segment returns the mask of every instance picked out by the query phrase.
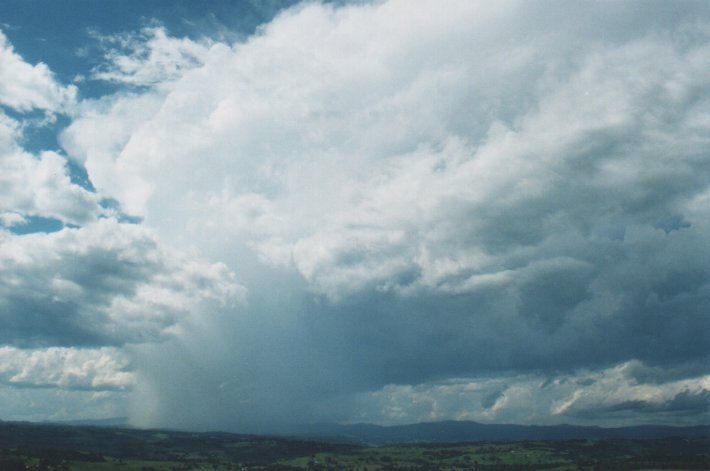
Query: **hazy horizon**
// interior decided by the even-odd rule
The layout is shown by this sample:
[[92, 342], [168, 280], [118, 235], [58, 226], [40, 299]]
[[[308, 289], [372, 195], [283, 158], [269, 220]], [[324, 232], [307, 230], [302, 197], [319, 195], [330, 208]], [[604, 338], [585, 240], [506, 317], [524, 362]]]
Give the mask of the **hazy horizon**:
[[628, 426], [637, 424], [694, 425], [710, 423], [710, 5], [702, 1], [323, 1], [79, 1], [5, 0], [0, 13], [0, 420], [51, 421], [126, 417], [134, 426], [272, 433], [302, 423], [371, 423], [386, 425], [452, 420], [492, 423]]

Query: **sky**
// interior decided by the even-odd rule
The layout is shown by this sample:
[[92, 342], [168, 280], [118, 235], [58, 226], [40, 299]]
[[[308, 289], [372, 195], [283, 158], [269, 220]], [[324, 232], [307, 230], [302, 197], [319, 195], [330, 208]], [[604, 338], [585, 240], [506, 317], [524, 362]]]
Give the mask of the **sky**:
[[654, 424], [710, 424], [710, 3], [703, 1], [540, 1], [400, 0], [312, 2], [272, 1], [3, 0], [0, 9], [0, 420], [50, 421], [125, 417], [133, 426], [266, 433], [319, 422], [397, 424], [445, 420], [475, 420], [483, 423], [621, 425]]

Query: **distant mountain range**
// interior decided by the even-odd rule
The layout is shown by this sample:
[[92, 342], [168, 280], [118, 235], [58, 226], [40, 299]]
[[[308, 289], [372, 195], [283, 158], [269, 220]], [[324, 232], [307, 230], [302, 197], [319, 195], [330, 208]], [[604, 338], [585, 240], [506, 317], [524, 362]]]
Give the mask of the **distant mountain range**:
[[60, 421], [43, 422], [41, 423], [50, 424], [76, 426], [108, 427], [126, 428], [130, 428], [128, 417], [116, 417], [114, 418], [92, 419], [64, 420]]
[[693, 438], [710, 436], [710, 425], [682, 427], [651, 425], [611, 428], [592, 426], [557, 425], [551, 426], [537, 426], [494, 424], [485, 424], [469, 421], [445, 421], [439, 422], [394, 426], [381, 426], [369, 424], [338, 425], [332, 424], [317, 424], [302, 427], [293, 431], [292, 435], [303, 438], [373, 444], [424, 442], [445, 443], [476, 441], [568, 440], [573, 439], [608, 439], [615, 438], [642, 439], [676, 437], [684, 437]]
[[[449, 443], [483, 441], [529, 441], [590, 439], [594, 440], [609, 439], [659, 439], [673, 437], [702, 438], [710, 438], [710, 425], [688, 426], [681, 427], [675, 426], [649, 425], [609, 428], [594, 426], [555, 425], [547, 426], [501, 424], [486, 424], [470, 421], [442, 421], [393, 426], [382, 426], [371, 424], [315, 424], [299, 426], [282, 433], [267, 434], [269, 436], [296, 439], [318, 440], [332, 442], [375, 445], [401, 443]], [[62, 427], [65, 431], [75, 427], [77, 432], [81, 429], [113, 429], [133, 430], [139, 434], [149, 434], [156, 431], [134, 429], [129, 425], [127, 418], [117, 418], [94, 420], [78, 420], [46, 423], [6, 422], [0, 421], [0, 437], [5, 429], [18, 427], [22, 430], [41, 430]], [[185, 433], [205, 437], [209, 436], [232, 437], [257, 436], [222, 432], [200, 433], [174, 431], [174, 433]]]

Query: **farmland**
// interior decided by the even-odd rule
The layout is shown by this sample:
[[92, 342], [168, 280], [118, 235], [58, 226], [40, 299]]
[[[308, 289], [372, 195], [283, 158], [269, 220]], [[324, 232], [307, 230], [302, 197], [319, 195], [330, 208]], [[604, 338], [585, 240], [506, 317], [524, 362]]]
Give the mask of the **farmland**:
[[409, 443], [374, 446], [362, 444], [218, 433], [195, 433], [174, 431], [2, 423], [0, 427], [0, 468], [4, 471], [28, 470], [47, 471], [149, 471], [314, 470], [517, 470], [528, 469], [565, 470], [611, 470], [710, 469], [710, 438], [622, 439], [444, 443]]

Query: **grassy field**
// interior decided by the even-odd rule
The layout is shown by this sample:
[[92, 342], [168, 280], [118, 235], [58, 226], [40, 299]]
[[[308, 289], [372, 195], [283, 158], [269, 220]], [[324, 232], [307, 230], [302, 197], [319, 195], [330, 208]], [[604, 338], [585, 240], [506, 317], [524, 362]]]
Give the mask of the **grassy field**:
[[358, 470], [415, 469], [468, 470], [479, 469], [502, 470], [525, 469], [573, 470], [610, 469], [710, 469], [710, 442], [706, 440], [685, 441], [679, 440], [625, 440], [492, 443], [478, 443], [447, 445], [404, 445], [361, 449], [352, 453], [318, 453], [310, 457], [301, 457], [280, 462], [300, 469], [347, 469]]
[[426, 443], [374, 446], [215, 433], [199, 434], [182, 432], [80, 427], [43, 426], [24, 424], [0, 424], [0, 471], [31, 470], [46, 471], [189, 471], [278, 470], [355, 470], [359, 471], [396, 470], [626, 470], [675, 470], [710, 469], [710, 438], [679, 438], [636, 440], [621, 439], [505, 442], [482, 442], [447, 444], [430, 444]]

